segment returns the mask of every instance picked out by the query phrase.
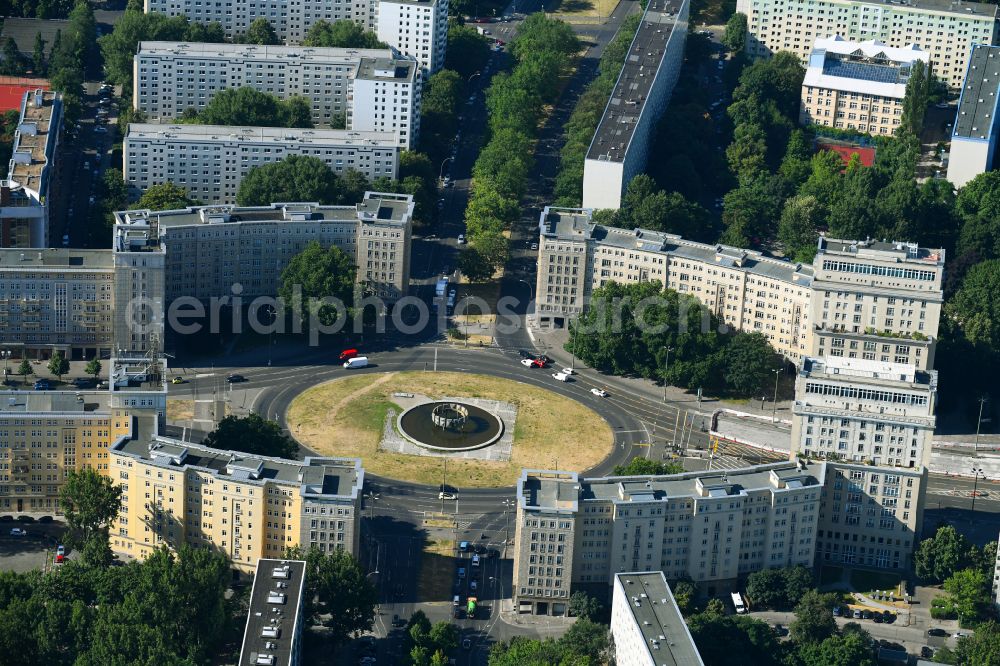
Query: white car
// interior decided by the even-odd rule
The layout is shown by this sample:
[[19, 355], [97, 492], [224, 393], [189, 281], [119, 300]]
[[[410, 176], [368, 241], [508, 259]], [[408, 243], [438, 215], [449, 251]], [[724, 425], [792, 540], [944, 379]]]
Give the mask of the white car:
[[592, 394], [598, 397], [607, 397], [608, 393], [604, 389], [596, 388], [592, 388], [591, 391]]
[[99, 126], [94, 129], [95, 134], [96, 133], [105, 133], [108, 131], [106, 127], [102, 126]]
[[62, 243], [64, 247], [68, 247], [70, 243], [70, 238], [68, 234], [65, 234], [62, 239]]
[[557, 372], [550, 375], [555, 379], [562, 382], [567, 382], [569, 379], [569, 375], [563, 372]]
[[534, 363], [533, 359], [529, 358], [525, 358], [520, 360], [520, 362], [523, 366], [528, 367], [533, 367]]
[[574, 375], [576, 374], [574, 369], [570, 368], [562, 368], [561, 373], [568, 375]]
[[448, 492], [440, 491], [438, 497], [441, 500], [456, 500], [456, 495], [452, 493]]
[[466, 239], [464, 234], [459, 234], [457, 238], [457, 244], [461, 245], [466, 243]]

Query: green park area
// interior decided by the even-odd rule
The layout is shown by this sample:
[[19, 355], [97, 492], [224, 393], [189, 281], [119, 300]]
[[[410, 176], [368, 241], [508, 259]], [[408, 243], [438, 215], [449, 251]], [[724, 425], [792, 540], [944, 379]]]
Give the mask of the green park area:
[[547, 4], [547, 11], [557, 15], [562, 19], [572, 23], [575, 17], [584, 18], [607, 18], [616, 8], [620, 0], [563, 0]]
[[287, 412], [287, 424], [298, 441], [321, 455], [361, 457], [367, 471], [376, 475], [427, 484], [439, 484], [442, 478], [443, 459], [439, 457], [409, 455], [378, 450], [388, 410], [403, 411], [391, 401], [396, 392], [422, 394], [435, 399], [450, 397], [482, 398], [510, 403], [517, 407], [512, 456], [509, 462], [448, 458], [448, 483], [461, 487], [492, 487], [513, 485], [523, 467], [552, 468], [581, 471], [591, 468], [607, 456], [613, 443], [613, 435], [607, 423], [594, 412], [573, 400], [519, 382], [474, 374], [417, 371], [366, 375], [331, 381], [306, 390], [294, 399]]

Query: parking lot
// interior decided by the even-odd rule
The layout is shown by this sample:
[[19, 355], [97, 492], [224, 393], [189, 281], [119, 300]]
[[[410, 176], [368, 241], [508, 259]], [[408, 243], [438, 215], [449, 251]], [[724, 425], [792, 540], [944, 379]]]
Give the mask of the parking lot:
[[[59, 522], [43, 523], [29, 523], [12, 520], [0, 520], [0, 569], [21, 572], [43, 569], [54, 557], [56, 547], [61, 541], [66, 526]], [[14, 529], [23, 530], [27, 534], [23, 536], [11, 535]]]

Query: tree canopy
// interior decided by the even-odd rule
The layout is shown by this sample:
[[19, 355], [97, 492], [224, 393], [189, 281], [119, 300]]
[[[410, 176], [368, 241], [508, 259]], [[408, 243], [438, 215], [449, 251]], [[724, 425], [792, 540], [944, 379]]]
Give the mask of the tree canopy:
[[196, 202], [188, 197], [187, 191], [170, 181], [151, 185], [142, 195], [134, 207], [138, 209], [148, 209], [154, 211], [174, 210], [196, 205]]
[[313, 127], [309, 101], [302, 97], [294, 96], [285, 100], [248, 86], [237, 88], [227, 88], [217, 92], [203, 110], [195, 116], [194, 120], [201, 124], [261, 127], [280, 127], [309, 128]]
[[957, 571], [966, 567], [971, 563], [971, 554], [974, 548], [970, 542], [951, 525], [945, 525], [938, 528], [933, 537], [921, 541], [914, 555], [914, 566], [917, 576], [930, 582], [940, 582], [948, 578]]
[[485, 36], [481, 35], [472, 27], [455, 25], [449, 25], [448, 31], [445, 63], [444, 68], [458, 73], [462, 77], [467, 79], [483, 69], [490, 59], [489, 42]]
[[774, 569], [765, 569], [751, 573], [747, 578], [746, 589], [746, 595], [756, 609], [772, 608], [777, 609], [783, 609], [793, 607], [813, 585], [813, 577], [811, 572], [803, 566]]
[[680, 473], [684, 471], [683, 467], [680, 463], [670, 462], [663, 462], [640, 457], [634, 457], [625, 464], [621, 465], [616, 465], [613, 470], [614, 476], [666, 475]]
[[283, 268], [279, 294], [286, 304], [302, 308], [303, 312], [316, 317], [325, 326], [332, 325], [340, 315], [335, 305], [325, 302], [325, 299], [336, 299], [346, 310], [353, 302], [356, 268], [351, 259], [344, 251], [334, 245], [324, 249], [317, 241], [312, 241]]
[[259, 17], [252, 22], [247, 31], [242, 37], [241, 41], [248, 44], [269, 45], [280, 45], [282, 42], [271, 23], [265, 17]]
[[331, 47], [369, 49], [388, 48], [388, 45], [380, 41], [375, 33], [364, 29], [362, 26], [352, 20], [345, 19], [332, 22], [321, 20], [317, 21], [311, 26], [302, 42], [304, 46], [321, 47]]
[[372, 628], [374, 623], [377, 592], [354, 557], [344, 550], [332, 550], [326, 554], [314, 546], [305, 551], [302, 547], [287, 548], [286, 557], [306, 562], [305, 616], [314, 624], [321, 624], [328, 629], [331, 642], [336, 645]]
[[267, 419], [256, 413], [252, 413], [246, 417], [226, 416], [213, 431], [206, 436], [202, 444], [216, 449], [238, 451], [254, 455], [266, 456], [290, 459], [295, 459], [298, 452], [298, 446], [292, 438], [284, 432], [278, 423]]
[[341, 196], [338, 177], [321, 159], [311, 156], [290, 155], [279, 161], [255, 167], [249, 170], [240, 183], [237, 193], [237, 204], [245, 206], [269, 205], [276, 202], [317, 202], [323, 204], [335, 204], [340, 202]]
[[112, 559], [108, 539], [108, 531], [112, 522], [116, 519], [122, 506], [122, 488], [92, 468], [87, 467], [79, 471], [70, 471], [60, 491], [60, 507], [71, 530], [68, 536], [69, 542], [83, 549], [84, 562], [94, 565], [106, 564]]
[[608, 626], [595, 623], [585, 618], [578, 618], [564, 635], [558, 639], [536, 640], [518, 636], [506, 641], [497, 642], [491, 648], [488, 660], [489, 666], [546, 666], [552, 664], [563, 666], [595, 666], [606, 662], [609, 645]]

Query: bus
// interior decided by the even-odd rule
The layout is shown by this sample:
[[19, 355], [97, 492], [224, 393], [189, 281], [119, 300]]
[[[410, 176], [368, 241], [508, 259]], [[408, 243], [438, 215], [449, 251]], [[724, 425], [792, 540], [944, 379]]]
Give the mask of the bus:
[[737, 592], [733, 592], [731, 596], [734, 607], [737, 614], [743, 614], [747, 613], [747, 609], [742, 599], [741, 595]]

